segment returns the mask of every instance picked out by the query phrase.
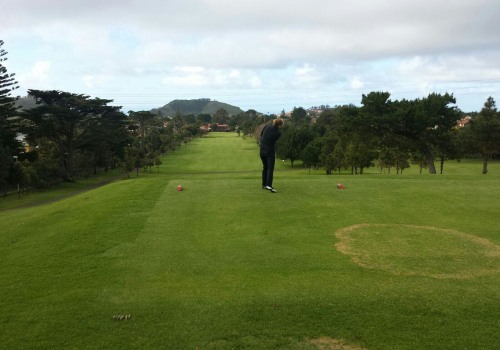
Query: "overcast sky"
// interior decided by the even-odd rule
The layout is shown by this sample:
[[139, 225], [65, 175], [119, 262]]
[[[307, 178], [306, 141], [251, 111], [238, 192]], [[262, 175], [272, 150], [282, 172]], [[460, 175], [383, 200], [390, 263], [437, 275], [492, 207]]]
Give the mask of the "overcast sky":
[[0, 39], [5, 42], [2, 48], [8, 52], [6, 66], [9, 73], [15, 73], [20, 86], [18, 94], [25, 95], [27, 89], [58, 90], [114, 100], [126, 113], [130, 110], [146, 110], [162, 106], [174, 99], [209, 98], [265, 113], [277, 113], [297, 107], [324, 105], [360, 104], [362, 95], [374, 91], [389, 91], [393, 100], [421, 98], [432, 92], [455, 94], [458, 107], [464, 111], [479, 111], [489, 95], [500, 101], [500, 1], [492, 0], [252, 0], [0, 0]]

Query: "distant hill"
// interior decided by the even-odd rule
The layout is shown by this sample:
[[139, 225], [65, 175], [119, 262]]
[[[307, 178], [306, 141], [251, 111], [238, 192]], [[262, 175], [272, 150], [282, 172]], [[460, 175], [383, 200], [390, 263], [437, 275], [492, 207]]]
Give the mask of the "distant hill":
[[[225, 109], [229, 115], [235, 115], [245, 112], [238, 107], [218, 101], [213, 101], [208, 98], [201, 98], [203, 99], [181, 100], [174, 100], [162, 107], [150, 110], [155, 114], [159, 112], [161, 116], [168, 117], [174, 117], [178, 110], [183, 115], [192, 114], [196, 115], [201, 114], [208, 114], [213, 115], [221, 108]], [[23, 97], [20, 97], [14, 104], [22, 109], [29, 109], [37, 106], [34, 98], [30, 96]]]
[[24, 110], [33, 108], [38, 106], [37, 105], [36, 102], [34, 98], [30, 96], [23, 96], [25, 97], [21, 97], [15, 101], [15, 106], [20, 108]]
[[178, 112], [183, 115], [192, 114], [196, 115], [201, 114], [208, 114], [213, 115], [221, 108], [225, 109], [229, 115], [234, 115], [245, 112], [243, 110], [235, 106], [221, 102], [211, 100], [207, 98], [201, 98], [203, 99], [181, 100], [174, 100], [162, 107], [153, 109], [150, 112], [158, 113], [162, 116], [167, 117], [173, 117]]

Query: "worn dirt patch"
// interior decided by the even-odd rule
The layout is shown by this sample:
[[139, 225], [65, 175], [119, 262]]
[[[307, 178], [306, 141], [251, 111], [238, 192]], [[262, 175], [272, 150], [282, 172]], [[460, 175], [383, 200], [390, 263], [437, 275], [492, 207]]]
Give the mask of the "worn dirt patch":
[[383, 270], [396, 275], [418, 275], [444, 279], [466, 279], [480, 276], [500, 273], [500, 248], [489, 240], [454, 230], [425, 226], [386, 224], [359, 224], [337, 230], [335, 234], [338, 240], [335, 246], [338, 251], [350, 256], [353, 262], [365, 268]]
[[346, 343], [343, 339], [334, 339], [327, 337], [319, 337], [321, 338], [314, 339], [307, 341], [311, 344], [315, 346], [320, 350], [367, 350], [364, 348], [360, 347]]

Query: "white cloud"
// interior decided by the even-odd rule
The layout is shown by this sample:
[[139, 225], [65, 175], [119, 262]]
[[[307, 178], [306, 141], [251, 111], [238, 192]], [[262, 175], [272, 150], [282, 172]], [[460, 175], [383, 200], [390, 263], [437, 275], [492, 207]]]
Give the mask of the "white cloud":
[[240, 71], [235, 69], [234, 69], [229, 73], [229, 77], [232, 78], [238, 78], [240, 75]]
[[352, 79], [350, 83], [350, 87], [354, 89], [362, 89], [364, 86], [364, 84], [362, 80], [357, 77], [356, 77]]
[[257, 88], [261, 86], [262, 86], [262, 82], [260, 78], [258, 76], [254, 75], [249, 80], [249, 85], [253, 88]]
[[322, 84], [322, 78], [321, 74], [317, 70], [317, 68], [307, 63], [306, 63], [301, 66], [295, 68], [295, 75], [293, 79], [290, 79], [290, 84], [296, 87], [302, 88], [306, 88], [320, 84]]
[[185, 88], [186, 87], [206, 87], [209, 83], [210, 80], [205, 71], [204, 67], [187, 66], [182, 67], [175, 67], [173, 71], [162, 79], [162, 83], [169, 86]]
[[28, 86], [33, 89], [44, 89], [49, 88], [51, 81], [51, 75], [50, 77], [51, 69], [51, 62], [47, 61], [36, 61], [29, 72], [24, 74], [19, 74], [19, 83], [23, 86]]
[[104, 86], [112, 80], [112, 78], [108, 76], [96, 75], [87, 75], [82, 78], [83, 82], [87, 87], [91, 89], [98, 88]]
[[219, 89], [259, 88], [262, 84], [262, 79], [251, 70], [223, 69], [212, 69], [199, 66], [179, 66], [172, 69], [162, 78], [162, 83], [171, 87], [186, 88], [190, 87], [194, 88], [198, 87]]
[[174, 71], [186, 74], [202, 74], [205, 72], [205, 68], [198, 66], [184, 66], [180, 67], [175, 67]]

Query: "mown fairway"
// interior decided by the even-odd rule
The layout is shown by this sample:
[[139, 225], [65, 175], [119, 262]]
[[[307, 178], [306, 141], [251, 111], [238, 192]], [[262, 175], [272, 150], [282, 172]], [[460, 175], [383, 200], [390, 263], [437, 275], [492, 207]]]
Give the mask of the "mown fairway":
[[[260, 188], [260, 161], [255, 141], [231, 134], [213, 133], [208, 138], [198, 139], [165, 158], [159, 172], [143, 173], [51, 204], [0, 212], [0, 348], [7, 349], [402, 349], [498, 349], [500, 345], [500, 165], [492, 163], [489, 175], [480, 176], [481, 164], [447, 162], [444, 175], [419, 175], [414, 166], [401, 175], [385, 175], [372, 168], [363, 176], [312, 174], [279, 161], [275, 177], [276, 195]], [[128, 320], [112, 320], [117, 315], [132, 315]], [[346, 190], [337, 190], [337, 181], [346, 184]], [[185, 191], [175, 191], [180, 183]]]

